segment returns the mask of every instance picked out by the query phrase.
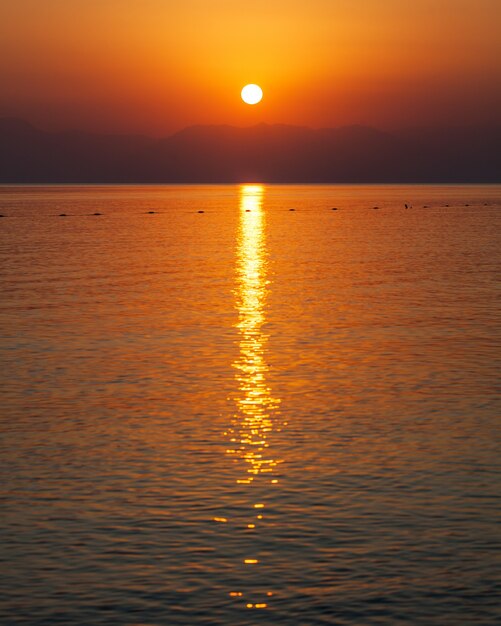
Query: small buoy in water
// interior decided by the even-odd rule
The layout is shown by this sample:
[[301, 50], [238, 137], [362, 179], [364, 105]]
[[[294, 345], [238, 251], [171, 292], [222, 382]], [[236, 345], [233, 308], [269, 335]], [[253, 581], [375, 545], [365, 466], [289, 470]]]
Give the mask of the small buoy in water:
[[58, 215], [61, 217], [64, 217], [68, 215], [66, 213], [62, 213]]
[[409, 208], [407, 204], [405, 203], [404, 205], [405, 209], [408, 209]]
[[449, 207], [449, 204], [446, 204], [443, 206], [448, 207]]
[[250, 212], [250, 209], [246, 209], [245, 212]]
[[465, 204], [465, 207], [469, 207], [470, 205], [469, 204]]
[[92, 215], [97, 216], [103, 215], [101, 214], [102, 213], [96, 212]]
[[332, 211], [336, 211], [339, 209], [336, 207], [332, 207], [331, 209]]
[[289, 211], [295, 211], [295, 209], [294, 208], [290, 208]]
[[427, 205], [423, 205], [423, 208], [429, 208], [429, 206]]
[[155, 214], [155, 211], [149, 211], [146, 213], [151, 214]]
[[204, 211], [203, 210], [199, 210], [198, 213], [204, 213]]
[[373, 209], [376, 210], [380, 208], [378, 206], [374, 206]]

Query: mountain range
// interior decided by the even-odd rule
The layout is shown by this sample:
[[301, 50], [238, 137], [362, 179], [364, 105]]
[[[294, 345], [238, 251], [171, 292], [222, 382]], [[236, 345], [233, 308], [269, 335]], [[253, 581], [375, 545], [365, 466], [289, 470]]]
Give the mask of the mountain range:
[[317, 129], [295, 126], [262, 124], [250, 127], [214, 126], [192, 126], [165, 138], [154, 138], [138, 135], [108, 135], [77, 131], [47, 132], [36, 128], [25, 121], [13, 118], [0, 118], [0, 183], [194, 183], [241, 182], [328, 183], [390, 183], [406, 182], [497, 183], [501, 177], [501, 127], [463, 128], [419, 128], [387, 132], [363, 126]]

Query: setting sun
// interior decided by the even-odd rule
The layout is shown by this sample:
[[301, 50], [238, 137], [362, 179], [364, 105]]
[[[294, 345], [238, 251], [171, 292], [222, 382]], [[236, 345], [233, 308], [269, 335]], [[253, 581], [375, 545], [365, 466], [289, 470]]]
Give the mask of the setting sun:
[[247, 104], [253, 105], [259, 103], [263, 96], [262, 88], [255, 84], [248, 84], [242, 89], [241, 93], [241, 97], [243, 101]]

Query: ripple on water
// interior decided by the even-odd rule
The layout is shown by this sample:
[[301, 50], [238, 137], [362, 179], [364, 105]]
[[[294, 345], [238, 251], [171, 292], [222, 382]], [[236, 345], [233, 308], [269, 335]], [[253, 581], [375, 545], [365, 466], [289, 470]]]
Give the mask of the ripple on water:
[[5, 295], [1, 303], [4, 368], [0, 461], [3, 480], [1, 621], [10, 624], [298, 624], [302, 625], [417, 624], [499, 624], [500, 581], [496, 574], [499, 455], [495, 294], [499, 272], [499, 187], [285, 186], [1, 188], [0, 260]]

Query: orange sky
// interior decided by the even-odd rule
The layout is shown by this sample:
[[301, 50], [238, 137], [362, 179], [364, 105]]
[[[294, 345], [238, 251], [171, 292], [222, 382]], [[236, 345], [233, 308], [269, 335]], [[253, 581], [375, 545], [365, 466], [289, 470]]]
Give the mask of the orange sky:
[[[91, 130], [143, 132], [156, 135], [167, 134], [188, 125], [212, 123], [247, 125], [260, 122], [300, 124], [315, 127], [360, 123], [386, 128], [419, 124], [466, 123], [500, 123], [501, 99], [501, 0], [235, 0], [19, 0], [0, 3], [0, 115], [16, 115], [47, 129], [75, 127]], [[265, 96], [262, 103], [253, 108], [240, 102], [239, 91], [248, 81], [262, 85]]]

